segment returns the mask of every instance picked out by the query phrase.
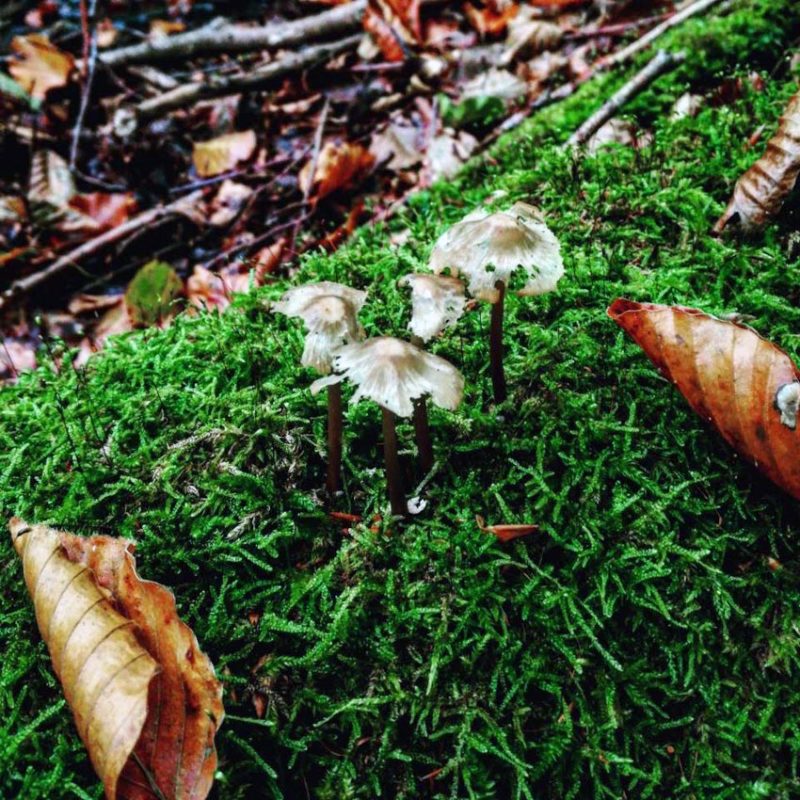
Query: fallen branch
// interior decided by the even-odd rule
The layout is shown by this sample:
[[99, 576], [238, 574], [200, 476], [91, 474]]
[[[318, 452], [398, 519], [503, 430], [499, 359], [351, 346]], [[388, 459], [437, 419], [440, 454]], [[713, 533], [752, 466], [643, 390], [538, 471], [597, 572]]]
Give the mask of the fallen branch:
[[284, 76], [310, 68], [344, 52], [355, 49], [361, 40], [361, 35], [355, 35], [336, 42], [311, 46], [296, 52], [288, 53], [278, 60], [247, 73], [220, 77], [211, 76], [202, 82], [192, 82], [143, 101], [136, 105], [118, 109], [114, 116], [113, 129], [118, 136], [129, 136], [143, 123], [162, 116], [173, 110], [189, 106], [199, 101], [231, 95], [244, 91], [268, 88]]
[[690, 17], [703, 12], [722, 0], [696, 0], [652, 29], [623, 49], [613, 54], [602, 62], [603, 68], [609, 68], [629, 61], [632, 57], [650, 46], [657, 38], [670, 29], [680, 24]]
[[617, 114], [620, 109], [662, 74], [672, 69], [685, 59], [685, 54], [681, 52], [675, 54], [660, 50], [653, 59], [627, 82], [571, 135], [563, 147], [567, 148], [579, 146], [585, 143], [600, 127]]
[[202, 197], [202, 191], [197, 191], [167, 205], [155, 207], [144, 212], [92, 239], [85, 242], [59, 258], [44, 269], [14, 281], [7, 289], [0, 294], [0, 309], [4, 308], [13, 300], [25, 294], [76, 264], [81, 260], [96, 253], [105, 247], [123, 239], [129, 235], [140, 231], [147, 226], [172, 216], [184, 216], [195, 221], [197, 216], [197, 205]]
[[99, 57], [102, 63], [110, 67], [115, 67], [137, 63], [150, 63], [172, 59], [186, 59], [199, 55], [242, 53], [265, 49], [288, 48], [359, 29], [368, 0], [354, 0], [321, 13], [280, 24], [271, 24], [255, 27], [243, 27], [218, 19], [196, 30], [120, 48], [103, 53]]

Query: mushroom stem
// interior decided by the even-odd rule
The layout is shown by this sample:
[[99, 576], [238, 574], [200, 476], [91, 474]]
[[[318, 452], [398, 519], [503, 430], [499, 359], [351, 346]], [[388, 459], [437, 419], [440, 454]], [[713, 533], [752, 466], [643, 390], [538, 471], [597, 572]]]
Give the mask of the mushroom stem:
[[433, 466], [434, 458], [427, 411], [427, 402], [425, 397], [421, 397], [414, 400], [413, 422], [414, 426], [418, 452], [421, 467], [425, 474], [429, 473]]
[[328, 420], [327, 435], [328, 457], [326, 488], [329, 496], [333, 497], [338, 490], [341, 469], [343, 418], [341, 384], [336, 383], [328, 386], [327, 392], [328, 396]]
[[381, 406], [383, 422], [384, 454], [387, 480], [392, 516], [407, 516], [407, 505], [405, 499], [398, 452], [395, 419], [393, 412]]
[[502, 328], [503, 324], [504, 302], [506, 287], [504, 281], [498, 280], [495, 285], [499, 295], [498, 299], [491, 307], [490, 342], [490, 366], [495, 402], [501, 403], [507, 398], [507, 393], [503, 362]]
[[[433, 466], [434, 457], [427, 411], [427, 402], [424, 396], [414, 400], [413, 422], [420, 464], [425, 474], [429, 473]], [[410, 340], [411, 344], [422, 349], [424, 348], [424, 340], [416, 335], [411, 335]]]

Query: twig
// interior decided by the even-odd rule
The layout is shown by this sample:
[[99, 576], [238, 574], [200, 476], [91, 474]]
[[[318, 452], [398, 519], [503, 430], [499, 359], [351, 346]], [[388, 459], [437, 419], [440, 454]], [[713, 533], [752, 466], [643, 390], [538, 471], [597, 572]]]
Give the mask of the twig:
[[136, 63], [147, 63], [178, 58], [187, 59], [200, 54], [234, 53], [249, 52], [265, 49], [287, 48], [359, 29], [368, 0], [355, 0], [323, 12], [285, 23], [251, 27], [230, 24], [220, 19], [196, 30], [117, 49], [101, 54], [100, 59], [103, 64], [113, 67]]
[[602, 61], [602, 66], [608, 68], [628, 61], [635, 55], [650, 46], [652, 42], [668, 30], [678, 25], [690, 17], [703, 12], [721, 0], [696, 0], [653, 28], [631, 44]]
[[605, 36], [622, 36], [630, 31], [645, 27], [652, 24], [659, 23], [673, 16], [673, 13], [665, 13], [646, 17], [638, 18], [627, 22], [600, 26], [595, 28], [588, 28], [584, 30], [574, 30], [566, 34], [564, 38], [568, 41], [582, 40]]
[[685, 53], [671, 53], [664, 51], [659, 51], [655, 57], [641, 70], [627, 82], [571, 135], [565, 144], [565, 148], [579, 146], [583, 144], [606, 122], [610, 119], [627, 103], [663, 73], [673, 68], [685, 59]]
[[311, 46], [289, 54], [252, 72], [222, 77], [212, 77], [202, 82], [193, 82], [143, 101], [137, 105], [118, 109], [114, 118], [114, 130], [120, 136], [130, 136], [141, 123], [160, 117], [173, 110], [191, 105], [202, 100], [232, 95], [243, 91], [267, 88], [286, 75], [308, 69], [339, 54], [357, 48], [362, 36], [356, 35], [331, 43]]
[[108, 245], [116, 242], [166, 217], [177, 215], [185, 216], [192, 219], [195, 208], [203, 193], [199, 191], [166, 205], [155, 207], [144, 212], [84, 243], [65, 254], [44, 269], [15, 281], [4, 291], [0, 294], [0, 309], [6, 307], [11, 301], [35, 288], [66, 269], [76, 265], [81, 259], [94, 254]]
[[98, 51], [96, 29], [96, 12], [97, 0], [90, 0], [88, 12], [86, 6], [86, 0], [81, 0], [81, 18], [84, 40], [83, 78], [84, 78], [79, 109], [73, 131], [70, 153], [69, 164], [70, 170], [74, 171], [77, 159], [84, 117], [88, 107], [94, 77]]

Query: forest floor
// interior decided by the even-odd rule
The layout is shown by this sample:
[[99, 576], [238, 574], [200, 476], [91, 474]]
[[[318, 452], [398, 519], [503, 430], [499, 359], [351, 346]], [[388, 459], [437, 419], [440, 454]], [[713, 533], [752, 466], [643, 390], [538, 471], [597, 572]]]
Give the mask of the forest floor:
[[[226, 312], [178, 316], [169, 328], [126, 333], [81, 368], [73, 368], [57, 343], [16, 384], [0, 389], [0, 512], [82, 533], [106, 532], [135, 539], [141, 574], [167, 584], [225, 683], [226, 718], [217, 738], [220, 759], [214, 797], [357, 798], [780, 798], [797, 794], [800, 747], [800, 596], [797, 504], [733, 454], [605, 314], [616, 296], [748, 315], [754, 329], [799, 357], [800, 291], [796, 208], [752, 238], [710, 235], [738, 176], [758, 157], [754, 131], [770, 136], [799, 76], [792, 66], [800, 15], [789, 0], [741, 0], [673, 30], [659, 46], [688, 54], [685, 62], [640, 94], [623, 113], [653, 140], [639, 147], [611, 145], [591, 155], [564, 150], [562, 142], [652, 54], [586, 83], [569, 98], [536, 114], [454, 178], [415, 194], [387, 224], [363, 227], [339, 251], [305, 253], [294, 276], [239, 297]], [[407, 523], [387, 523], [378, 407], [363, 402], [346, 410], [343, 493], [333, 509], [324, 501], [325, 404], [308, 392], [314, 374], [300, 367], [302, 329], [267, 308], [290, 284], [334, 279], [370, 292], [361, 317], [369, 335], [406, 335], [409, 302], [396, 279], [424, 269], [436, 236], [479, 204], [505, 207], [518, 199], [535, 204], [561, 242], [566, 272], [557, 292], [538, 298], [509, 298], [506, 310], [508, 401], [494, 405], [488, 372], [487, 307], [478, 304], [431, 348], [461, 368], [468, 382], [458, 411], [431, 411], [437, 465], [427, 477], [415, 471], [412, 429], [399, 426], [407, 484], [427, 505]], [[102, 796], [38, 635], [18, 561], [6, 539], [0, 582], [0, 796], [32, 799]], [[539, 532], [505, 544], [478, 527], [476, 514], [490, 523], [537, 523]], [[705, 98], [698, 115], [671, 119], [672, 104], [688, 90]]]

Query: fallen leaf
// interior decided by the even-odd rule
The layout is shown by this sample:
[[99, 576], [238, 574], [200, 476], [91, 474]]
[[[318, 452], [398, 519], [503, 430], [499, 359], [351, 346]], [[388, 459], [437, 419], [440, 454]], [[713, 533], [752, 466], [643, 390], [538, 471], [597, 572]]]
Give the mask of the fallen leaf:
[[209, 223], [216, 227], [223, 227], [228, 225], [237, 217], [253, 194], [253, 189], [246, 185], [226, 179], [221, 185], [210, 205]]
[[484, 518], [476, 514], [476, 523], [481, 531], [493, 534], [500, 541], [505, 543], [532, 533], [538, 532], [540, 526], [532, 524], [499, 524], [486, 526]]
[[515, 3], [507, 3], [498, 8], [493, 4], [478, 6], [467, 2], [464, 6], [464, 12], [471, 25], [483, 36], [497, 36], [504, 32], [512, 19], [517, 15], [519, 8]]
[[197, 309], [224, 311], [231, 303], [231, 294], [222, 278], [201, 265], [196, 265], [192, 274], [187, 281], [186, 292], [189, 303]]
[[559, 45], [563, 36], [563, 32], [560, 26], [547, 20], [535, 19], [525, 19], [516, 24], [510, 24], [504, 52], [500, 60], [500, 65], [506, 65], [519, 57], [529, 57], [545, 51], [551, 50]]
[[38, 626], [49, 649], [53, 666], [93, 765], [103, 783], [107, 800], [141, 800], [157, 796], [169, 800], [203, 800], [210, 790], [217, 764], [213, 738], [224, 716], [220, 686], [208, 657], [201, 652], [193, 632], [178, 617], [174, 596], [165, 586], [138, 578], [131, 542], [107, 536], [79, 537], [42, 526], [30, 526], [15, 517], [10, 524], [13, 544], [23, 563], [25, 580], [33, 601]]
[[57, 209], [65, 209], [77, 192], [72, 174], [66, 161], [58, 154], [51, 150], [37, 150], [32, 157], [28, 196], [29, 202], [47, 204]]
[[379, 132], [373, 134], [370, 144], [370, 152], [377, 163], [390, 170], [395, 171], [408, 169], [420, 163], [423, 159], [422, 149], [420, 145], [420, 131], [412, 125], [402, 123], [398, 121], [392, 121], [386, 128]]
[[74, 66], [74, 60], [71, 54], [63, 52], [53, 45], [44, 34], [30, 34], [26, 36], [16, 36], [12, 39], [11, 48], [17, 57], [8, 64], [10, 74], [25, 91], [35, 98], [44, 100], [48, 90], [65, 86], [68, 82]]
[[704, 104], [703, 96], [686, 92], [677, 99], [674, 104], [670, 116], [670, 120], [677, 120], [694, 117], [701, 111]]
[[[406, 54], [401, 37], [384, 17], [370, 5], [366, 9], [363, 21], [363, 26], [371, 41], [376, 46], [386, 61], [391, 62], [404, 62]], [[368, 53], [360, 47], [359, 55], [362, 59], [367, 60]]]
[[[135, 212], [137, 207], [135, 199], [132, 193], [109, 193], [96, 192], [76, 195], [69, 202], [69, 206], [81, 215], [86, 223], [81, 229], [96, 233], [103, 232], [123, 223]], [[75, 229], [74, 223], [70, 223], [70, 229]]]
[[443, 133], [433, 138], [427, 153], [427, 165], [431, 181], [453, 178], [475, 150], [479, 143], [477, 139], [466, 131], [455, 132], [451, 129], [445, 129]]
[[21, 372], [36, 369], [36, 348], [32, 342], [25, 342], [12, 339], [5, 339], [0, 345], [0, 381], [5, 382], [15, 380]]
[[396, 17], [403, 27], [409, 31], [417, 42], [421, 41], [422, 33], [420, 19], [420, 11], [422, 0], [377, 0], [377, 5], [387, 7]]
[[123, 299], [121, 295], [94, 295], [85, 293], [81, 293], [74, 296], [70, 301], [68, 308], [69, 312], [74, 315], [91, 314], [101, 311], [105, 311], [118, 305]]
[[601, 126], [588, 140], [585, 147], [588, 153], [595, 154], [601, 149], [611, 144], [617, 144], [628, 147], [637, 147], [637, 127], [632, 121], [622, 118], [614, 117]]
[[98, 21], [96, 30], [97, 44], [100, 49], [105, 49], [111, 47], [117, 40], [119, 32], [110, 18], [106, 17]]
[[193, 161], [197, 174], [201, 177], [212, 177], [235, 168], [237, 164], [250, 158], [256, 147], [256, 136], [254, 131], [250, 130], [223, 135], [207, 141], [194, 143], [193, 150]]
[[503, 100], [515, 100], [525, 95], [528, 88], [527, 84], [507, 70], [492, 68], [468, 82], [463, 87], [461, 95], [462, 100], [482, 98], [495, 98]]
[[356, 184], [372, 166], [375, 158], [361, 145], [344, 142], [336, 143], [329, 141], [324, 146], [318, 156], [313, 178], [311, 174], [313, 159], [306, 163], [299, 175], [299, 185], [306, 196], [313, 194], [319, 199], [333, 192]]
[[770, 140], [763, 156], [738, 179], [730, 202], [713, 228], [719, 234], [735, 217], [745, 232], [757, 231], [778, 214], [786, 198], [793, 190], [800, 174], [800, 90], [790, 100], [780, 120], [777, 132]]
[[167, 263], [154, 260], [144, 265], [132, 279], [125, 293], [125, 306], [134, 327], [162, 324], [176, 313], [176, 301], [183, 288], [183, 284], [173, 268]]
[[607, 312], [640, 346], [659, 369], [682, 393], [696, 413], [715, 426], [726, 441], [793, 497], [800, 499], [800, 460], [797, 456], [799, 444], [796, 418], [800, 399], [800, 373], [786, 353], [744, 325], [718, 319], [693, 308], [641, 303], [618, 298]]

